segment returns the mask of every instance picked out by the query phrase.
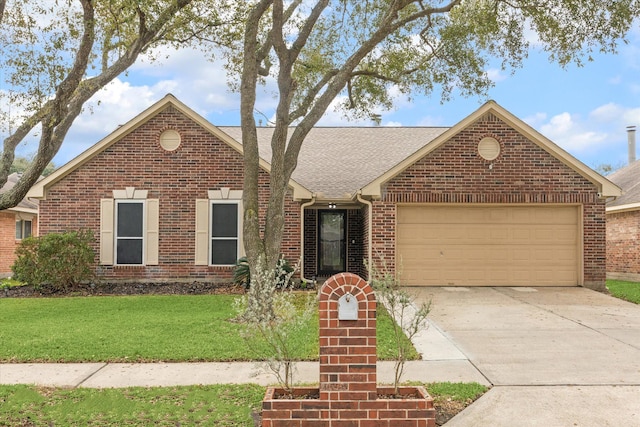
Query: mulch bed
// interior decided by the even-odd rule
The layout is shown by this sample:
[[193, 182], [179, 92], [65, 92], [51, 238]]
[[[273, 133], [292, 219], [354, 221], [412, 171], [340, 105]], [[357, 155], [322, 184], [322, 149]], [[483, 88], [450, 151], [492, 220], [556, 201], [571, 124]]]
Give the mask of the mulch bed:
[[43, 297], [90, 296], [142, 295], [193, 295], [216, 294], [241, 294], [245, 293], [244, 287], [227, 284], [202, 282], [176, 283], [115, 283], [83, 284], [75, 285], [66, 289], [59, 289], [47, 286], [35, 287], [30, 285], [8, 288], [0, 290], [0, 298], [6, 297], [10, 298]]

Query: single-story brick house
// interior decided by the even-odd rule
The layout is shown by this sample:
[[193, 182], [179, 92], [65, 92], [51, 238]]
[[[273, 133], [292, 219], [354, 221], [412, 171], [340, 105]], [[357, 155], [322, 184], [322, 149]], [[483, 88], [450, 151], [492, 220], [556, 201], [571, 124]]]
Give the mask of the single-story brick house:
[[610, 180], [623, 189], [623, 195], [618, 198], [607, 203], [606, 207], [607, 229], [607, 274], [608, 278], [621, 280], [640, 281], [640, 161], [635, 161], [608, 176]]
[[[491, 100], [451, 128], [319, 127], [312, 130], [301, 150], [298, 166], [290, 182], [286, 205], [286, 228], [282, 251], [287, 260], [301, 260], [301, 277], [323, 277], [344, 270], [364, 275], [365, 258], [398, 270], [409, 285], [481, 286], [486, 285], [530, 286], [561, 285], [603, 288], [605, 279], [605, 198], [619, 196], [621, 190]], [[241, 132], [239, 127], [216, 127], [174, 97], [169, 95], [36, 185], [28, 195], [40, 199], [40, 230], [44, 233], [76, 228], [91, 228], [99, 238], [97, 271], [104, 280], [229, 280], [233, 262], [243, 254], [241, 220], [243, 174]], [[262, 171], [260, 179], [262, 201], [267, 199], [271, 128], [258, 128]]]
[[[15, 249], [23, 238], [37, 235], [37, 227], [38, 205], [37, 200], [32, 200], [25, 198], [16, 206], [12, 208], [0, 211], [0, 277], [8, 277], [12, 275], [11, 267], [15, 260]], [[0, 193], [7, 191], [14, 187], [20, 178], [18, 173], [9, 174], [7, 181], [4, 186], [0, 189]]]

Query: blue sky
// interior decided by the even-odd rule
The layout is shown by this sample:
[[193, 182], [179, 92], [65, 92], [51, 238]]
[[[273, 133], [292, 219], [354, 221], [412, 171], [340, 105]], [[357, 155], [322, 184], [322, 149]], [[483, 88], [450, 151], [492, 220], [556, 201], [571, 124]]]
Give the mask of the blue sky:
[[[560, 146], [581, 161], [592, 167], [606, 163], [616, 166], [625, 165], [627, 158], [627, 141], [626, 126], [633, 125], [640, 126], [640, 28], [636, 27], [629, 36], [630, 44], [621, 47], [617, 55], [600, 55], [580, 68], [572, 65], [565, 69], [549, 62], [545, 53], [533, 50], [521, 69], [516, 70], [514, 75], [494, 69], [488, 70], [496, 83], [488, 98], [464, 98], [456, 93], [451, 101], [441, 105], [438, 95], [431, 98], [418, 97], [411, 103], [399, 98], [395, 110], [381, 113], [383, 126], [453, 126], [489, 99], [494, 100]], [[220, 64], [207, 62], [199, 51], [183, 50], [171, 54], [160, 63], [139, 62], [125, 75], [121, 76], [97, 95], [89, 104], [89, 108], [77, 119], [54, 162], [58, 166], [67, 162], [160, 99], [168, 93], [172, 93], [215, 125], [239, 125], [239, 96], [228, 91], [225, 74]], [[329, 110], [320, 124], [332, 126], [351, 125], [373, 125], [369, 122], [347, 122], [337, 113]], [[272, 114], [275, 101], [269, 93], [259, 95], [257, 107], [268, 119]], [[25, 153], [35, 150], [29, 144], [20, 149]]]

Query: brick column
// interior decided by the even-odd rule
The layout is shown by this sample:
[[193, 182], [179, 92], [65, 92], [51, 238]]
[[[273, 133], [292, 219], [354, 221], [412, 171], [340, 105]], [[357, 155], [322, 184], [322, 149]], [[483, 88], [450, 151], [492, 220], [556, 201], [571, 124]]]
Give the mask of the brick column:
[[[319, 305], [320, 387], [320, 400], [347, 401], [376, 400], [377, 394], [376, 361], [376, 299], [372, 288], [359, 276], [349, 273], [341, 273], [332, 277], [325, 282], [320, 290]], [[345, 301], [349, 300], [349, 316], [340, 315], [339, 300], [346, 295], [341, 303], [344, 307]], [[354, 318], [352, 309], [357, 302], [357, 318], [353, 320], [344, 320], [339, 317]]]
[[263, 401], [262, 427], [435, 427], [435, 411], [432, 400], [423, 387], [401, 387], [398, 395], [388, 398], [396, 392], [393, 387], [376, 387], [376, 300], [372, 289], [362, 278], [350, 273], [340, 273], [328, 279], [321, 288], [319, 301], [320, 383], [319, 389], [311, 387], [295, 387], [292, 392], [293, 396], [306, 396], [319, 392], [319, 399], [277, 398], [282, 389], [268, 388]]

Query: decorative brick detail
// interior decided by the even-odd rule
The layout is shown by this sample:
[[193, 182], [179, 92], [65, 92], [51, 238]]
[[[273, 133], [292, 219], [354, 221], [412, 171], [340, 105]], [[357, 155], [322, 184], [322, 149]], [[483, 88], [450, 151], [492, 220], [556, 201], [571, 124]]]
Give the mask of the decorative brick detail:
[[[373, 201], [373, 248], [383, 259], [390, 270], [395, 269], [396, 233], [396, 204], [568, 204], [581, 205], [583, 214], [583, 284], [589, 288], [603, 289], [605, 280], [605, 202], [598, 197], [596, 186], [492, 114], [487, 114], [395, 177], [384, 186], [381, 200]], [[501, 154], [493, 161], [484, 160], [477, 152], [477, 143], [487, 134], [495, 138], [501, 143]]]
[[[267, 389], [262, 408], [262, 427], [394, 427], [398, 426], [417, 427], [435, 427], [435, 411], [432, 400], [423, 387], [402, 387], [399, 391], [400, 395], [412, 394], [414, 398], [384, 398], [395, 394], [393, 387], [376, 387], [376, 300], [372, 288], [359, 276], [349, 273], [342, 273], [333, 276], [325, 282], [320, 291], [319, 304], [320, 340], [320, 388], [302, 387], [293, 389], [293, 396], [319, 395], [319, 399], [283, 399], [277, 397], [283, 390], [272, 388]], [[353, 320], [339, 319], [339, 299], [348, 293], [357, 301], [357, 318]]]
[[640, 210], [631, 211], [607, 214], [606, 231], [607, 235], [606, 239], [607, 251], [607, 276], [612, 279], [636, 281], [640, 281]]
[[[339, 397], [349, 397], [345, 400], [365, 400], [376, 399], [376, 364], [377, 360], [376, 345], [376, 299], [372, 288], [359, 276], [349, 273], [341, 273], [333, 276], [325, 282], [320, 291], [319, 302], [320, 371], [320, 397], [323, 401], [340, 390]], [[358, 311], [356, 320], [339, 320], [338, 299], [349, 294], [357, 301]]]

